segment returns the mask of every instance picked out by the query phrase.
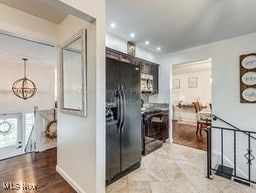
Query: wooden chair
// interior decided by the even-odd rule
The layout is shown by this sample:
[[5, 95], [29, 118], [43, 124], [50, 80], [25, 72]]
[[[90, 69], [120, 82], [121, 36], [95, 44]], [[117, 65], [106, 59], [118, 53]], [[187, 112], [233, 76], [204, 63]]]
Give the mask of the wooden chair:
[[212, 124], [211, 123], [209, 120], [205, 120], [200, 117], [199, 118], [199, 113], [202, 109], [202, 108], [199, 102], [193, 102], [193, 104], [197, 117], [197, 127], [196, 136], [200, 130], [200, 134], [202, 135], [202, 128], [207, 127]]

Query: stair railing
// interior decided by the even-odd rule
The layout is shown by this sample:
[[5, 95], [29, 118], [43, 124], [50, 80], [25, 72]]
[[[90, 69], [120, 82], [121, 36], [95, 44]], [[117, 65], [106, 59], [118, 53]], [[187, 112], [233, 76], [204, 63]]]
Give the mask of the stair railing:
[[[228, 176], [233, 179], [240, 180], [249, 184], [252, 183], [256, 184], [256, 180], [252, 178], [252, 163], [255, 159], [255, 157], [252, 152], [253, 152], [251, 140], [256, 138], [252, 135], [256, 135], [256, 131], [247, 131], [240, 129], [232, 124], [231, 124], [223, 119], [215, 115], [211, 115], [214, 121], [219, 121], [229, 126], [228, 128], [224, 127], [211, 126], [206, 129], [207, 137], [207, 178], [211, 179], [212, 173], [213, 172], [217, 172], [223, 176]], [[237, 137], [239, 133], [240, 133], [244, 134], [248, 136], [246, 141], [247, 145], [248, 146], [247, 151], [244, 157], [247, 161], [248, 167], [248, 177], [242, 177], [238, 175], [237, 174]], [[224, 131], [229, 132], [229, 136], [233, 135], [234, 146], [233, 157], [233, 169], [232, 167], [233, 172], [228, 174], [225, 170], [224, 161], [224, 135]], [[221, 142], [220, 150], [221, 158], [220, 162], [220, 167], [216, 169], [212, 167], [212, 133], [213, 129], [220, 132], [220, 144]]]
[[24, 153], [29, 153], [34, 152], [34, 151], [36, 148], [35, 131], [35, 125], [36, 115], [37, 107], [34, 107], [34, 121], [33, 126], [31, 130], [27, 141], [25, 147], [24, 151], [26, 152]]

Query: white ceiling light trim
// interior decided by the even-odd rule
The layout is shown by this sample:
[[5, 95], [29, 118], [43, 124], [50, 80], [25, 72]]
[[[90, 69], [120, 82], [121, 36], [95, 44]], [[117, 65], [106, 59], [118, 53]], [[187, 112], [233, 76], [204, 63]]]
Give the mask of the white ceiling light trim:
[[130, 36], [131, 38], [135, 38], [135, 33], [131, 33]]
[[116, 29], [116, 23], [112, 22], [110, 25], [110, 27], [114, 29], [115, 27]]

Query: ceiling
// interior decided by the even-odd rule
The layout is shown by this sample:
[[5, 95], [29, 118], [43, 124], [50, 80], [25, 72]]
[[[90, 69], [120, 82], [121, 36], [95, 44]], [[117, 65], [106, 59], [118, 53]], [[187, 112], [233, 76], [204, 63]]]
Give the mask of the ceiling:
[[0, 0], [0, 3], [2, 3], [6, 5], [25, 12], [30, 14], [55, 23], [58, 24], [62, 22], [68, 15], [68, 14], [47, 4], [42, 1], [44, 0]]
[[172, 66], [172, 73], [175, 74], [176, 74], [193, 73], [207, 71], [211, 71], [212, 67], [212, 60], [210, 59], [205, 60], [196, 62], [181, 64], [177, 64]]
[[[165, 53], [172, 52], [208, 43], [235, 37], [256, 32], [256, 13], [255, 9], [256, 5], [256, 0], [159, 0], [155, 1], [149, 0], [106, 0], [107, 27], [107, 31], [116, 35], [126, 40], [131, 40], [137, 42], [137, 44], [146, 48], [154, 52]], [[115, 28], [110, 28], [112, 21], [116, 24]], [[131, 33], [136, 33], [134, 38], [129, 37]], [[144, 45], [147, 40], [151, 43], [148, 45]], [[161, 51], [157, 51], [156, 47], [161, 47]]]
[[23, 63], [22, 58], [28, 58], [28, 64], [31, 65], [39, 65], [45, 67], [56, 68], [57, 64], [57, 49], [56, 47], [52, 47], [29, 41], [23, 40], [16, 38], [0, 34], [0, 43], [1, 41], [0, 48], [0, 62], [3, 63], [3, 62], [10, 63], [20, 63], [23, 67]]

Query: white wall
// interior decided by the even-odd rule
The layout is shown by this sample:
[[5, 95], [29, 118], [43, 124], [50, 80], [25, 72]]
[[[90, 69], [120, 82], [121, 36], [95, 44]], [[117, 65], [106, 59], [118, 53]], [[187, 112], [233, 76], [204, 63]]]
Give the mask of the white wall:
[[[105, 1], [97, 0], [96, 1], [84, 0], [75, 1], [71, 0], [61, 0], [66, 4], [79, 10], [95, 18], [97, 20], [92, 24], [84, 24], [88, 29], [89, 42], [88, 43], [88, 62], [87, 66], [88, 74], [88, 80], [87, 84], [88, 88], [88, 114], [87, 118], [81, 118], [63, 114], [59, 114], [60, 123], [59, 130], [63, 131], [62, 136], [62, 142], [58, 143], [59, 150], [58, 153], [58, 166], [62, 168], [66, 174], [70, 177], [71, 181], [76, 182], [80, 188], [75, 190], [79, 192], [94, 193], [105, 193], [105, 92], [104, 94], [105, 88]], [[81, 22], [74, 22], [71, 27], [68, 21], [62, 26], [67, 29], [63, 31], [60, 26], [61, 40], [64, 40], [76, 30], [81, 27]], [[72, 129], [76, 129], [78, 132], [71, 132]], [[74, 161], [74, 157], [79, 157], [80, 158]], [[69, 164], [66, 160], [70, 160]]]
[[[198, 71], [200, 72], [196, 72], [178, 73], [179, 74], [173, 73], [172, 77], [172, 81], [176, 79], [180, 80], [180, 88], [176, 89], [172, 89], [172, 99], [171, 103], [174, 107], [174, 112], [173, 116], [175, 120], [179, 120], [196, 122], [196, 114], [194, 108], [180, 108], [176, 106], [179, 104], [179, 101], [182, 101], [182, 104], [192, 104], [192, 102], [198, 101], [204, 106], [208, 106], [209, 108], [209, 103], [211, 103], [211, 71]], [[188, 88], [188, 79], [192, 77], [197, 77], [197, 80], [198, 84], [197, 88]]]
[[[236, 38], [218, 42], [184, 50], [177, 52], [164, 55], [160, 58], [161, 62], [160, 71], [160, 77], [162, 77], [160, 81], [160, 87], [166, 91], [170, 90], [170, 84], [165, 80], [170, 79], [171, 72], [170, 67], [174, 64], [180, 64], [212, 58], [212, 78], [213, 82], [212, 87], [212, 93], [213, 110], [214, 114], [218, 115], [224, 118], [228, 121], [244, 129], [250, 129], [255, 128], [256, 122], [254, 116], [256, 109], [254, 104], [240, 104], [240, 91], [239, 68], [239, 56], [243, 54], [255, 52], [256, 34], [250, 34], [252, 35], [243, 36]], [[168, 96], [160, 90], [160, 91], [160, 95]], [[170, 96], [169, 94], [168, 101], [171, 100]]]
[[30, 98], [31, 99], [25, 100], [21, 99], [14, 95], [11, 89], [14, 82], [18, 79], [23, 78], [24, 74], [23, 73], [23, 65], [22, 61], [19, 63], [0, 61], [0, 100], [0, 113], [17, 112], [33, 112], [33, 107], [38, 106], [42, 110], [50, 109], [54, 108], [54, 67], [47, 67], [36, 65], [31, 63], [27, 65], [27, 78], [33, 80], [37, 87], [37, 91], [34, 97]]
[[[0, 92], [1, 97], [0, 104], [0, 111], [5, 113], [12, 112], [33, 111], [33, 106], [37, 105], [41, 109], [50, 109], [54, 107], [54, 98], [51, 97], [54, 96], [52, 89], [54, 89], [54, 69], [49, 67], [37, 66], [33, 64], [28, 64], [28, 69], [29, 77], [37, 84], [38, 90], [37, 94], [32, 98], [26, 101], [24, 101], [14, 96], [10, 89], [14, 81], [18, 79], [23, 77], [23, 65], [19, 63], [1, 61], [0, 64], [1, 68], [0, 75], [1, 73]], [[13, 8], [0, 4], [0, 32], [8, 32], [8, 34], [12, 34], [29, 39], [40, 41], [53, 44], [57, 42], [58, 32], [58, 26], [55, 24], [40, 18], [31, 15]], [[46, 79], [44, 75], [49, 75]]]
[[[213, 43], [176, 52], [161, 56], [160, 77], [160, 94], [158, 98], [170, 101], [172, 100], [172, 96], [167, 94], [170, 89], [170, 83], [165, 80], [170, 80], [172, 71], [171, 69], [171, 65], [191, 62], [212, 58], [212, 96], [213, 112], [214, 114], [223, 118], [234, 125], [244, 130], [255, 130], [256, 121], [255, 117], [256, 111], [255, 104], [240, 104], [240, 91], [239, 68], [239, 55], [250, 53], [255, 53], [256, 49], [255, 47], [256, 41], [256, 34], [248, 35]], [[226, 145], [225, 150], [227, 156], [225, 160], [228, 162], [232, 163], [233, 141], [233, 135], [229, 134], [225, 140]], [[243, 159], [243, 156], [246, 152], [247, 142], [242, 138], [238, 138], [239, 144], [239, 152], [237, 152], [239, 158]], [[220, 139], [219, 135], [214, 135], [213, 148], [214, 151], [219, 152]], [[240, 164], [240, 169], [243, 170], [244, 166]], [[219, 125], [218, 123], [214, 122], [214, 125]], [[172, 132], [172, 128], [170, 128], [170, 133]], [[246, 164], [244, 160], [242, 160], [245, 164]]]
[[[49, 123], [54, 120], [54, 110], [40, 110], [36, 112], [35, 122], [35, 126], [36, 130], [35, 129], [36, 147], [36, 151], [42, 152], [43, 151], [57, 147], [57, 138], [52, 139], [47, 137], [45, 133], [45, 131]], [[51, 128], [52, 129], [57, 125], [53, 124]]]
[[48, 43], [57, 43], [58, 33], [58, 25], [54, 23], [48, 21], [31, 15], [13, 8], [7, 6], [3, 4], [0, 4], [0, 30], [3, 31], [7, 31], [14, 34], [24, 38], [31, 39]]
[[[106, 46], [115, 50], [117, 50], [124, 53], [127, 53], [127, 41], [112, 34], [108, 33], [106, 35]], [[156, 54], [150, 52], [143, 48], [139, 46], [136, 46], [136, 57], [150, 61], [155, 62], [157, 62], [156, 58]]]
[[[88, 116], [85, 118], [73, 116], [61, 113], [59, 113], [58, 138], [58, 168], [75, 181], [78, 186], [86, 192], [95, 192], [96, 184], [96, 128], [96, 101], [95, 97], [96, 93], [95, 87], [96, 85], [95, 50], [96, 50], [95, 43], [95, 25], [78, 19], [72, 16], [68, 16], [60, 25], [60, 41], [63, 43], [84, 27], [87, 29], [88, 42], [87, 72], [87, 84], [88, 96], [87, 100], [88, 108]], [[74, 159], [75, 156], [79, 159]]]

